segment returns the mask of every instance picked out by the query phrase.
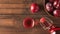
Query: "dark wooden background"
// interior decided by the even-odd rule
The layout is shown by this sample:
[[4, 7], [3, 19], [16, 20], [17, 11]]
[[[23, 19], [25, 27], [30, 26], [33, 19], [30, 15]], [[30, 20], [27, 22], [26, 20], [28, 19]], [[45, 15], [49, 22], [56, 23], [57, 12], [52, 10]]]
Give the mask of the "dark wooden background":
[[[36, 20], [38, 20], [42, 17], [47, 17], [51, 19], [56, 27], [60, 27], [60, 18], [56, 18], [49, 15], [45, 12], [44, 8], [44, 4], [45, 0], [0, 0], [0, 34], [49, 34], [49, 32], [44, 30], [43, 29], [40, 25], [34, 26], [33, 28], [29, 29], [25, 29], [22, 24], [23, 23], [23, 19], [27, 17], [31, 17]], [[42, 6], [43, 7], [38, 13], [32, 14], [30, 10], [30, 7], [31, 3], [36, 3]]]

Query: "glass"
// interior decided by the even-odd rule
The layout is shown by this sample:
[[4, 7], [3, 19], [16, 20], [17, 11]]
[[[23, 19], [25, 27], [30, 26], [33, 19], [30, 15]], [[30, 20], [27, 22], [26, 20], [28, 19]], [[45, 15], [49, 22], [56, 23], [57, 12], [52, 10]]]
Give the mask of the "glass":
[[46, 17], [42, 17], [40, 20], [40, 24], [43, 28], [44, 30], [48, 30], [52, 28], [53, 26], [53, 21], [50, 19]]
[[28, 17], [24, 19], [23, 22], [23, 26], [26, 28], [30, 28], [34, 27], [34, 20], [32, 18]]

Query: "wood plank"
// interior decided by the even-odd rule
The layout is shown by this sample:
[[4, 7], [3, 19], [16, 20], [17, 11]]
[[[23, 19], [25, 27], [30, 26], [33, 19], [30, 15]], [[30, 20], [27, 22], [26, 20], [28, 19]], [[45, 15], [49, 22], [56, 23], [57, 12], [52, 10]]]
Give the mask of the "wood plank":
[[22, 9], [20, 8], [25, 8], [25, 4], [0, 4], [0, 9], [2, 9], [6, 8], [4, 9], [9, 8], [17, 8], [15, 9], [19, 8]]
[[7, 3], [23, 3], [24, 0], [0, 0], [0, 3], [4, 4]]
[[20, 14], [24, 12], [26, 10], [22, 9], [0, 9], [0, 14]]
[[7, 26], [14, 27], [15, 23], [16, 22], [12, 19], [0, 19], [0, 26]]

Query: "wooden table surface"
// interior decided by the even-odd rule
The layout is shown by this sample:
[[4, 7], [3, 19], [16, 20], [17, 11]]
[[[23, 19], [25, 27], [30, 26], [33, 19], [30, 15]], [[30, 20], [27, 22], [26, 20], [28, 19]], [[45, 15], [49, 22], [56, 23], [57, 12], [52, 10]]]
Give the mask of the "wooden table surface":
[[[47, 17], [51, 19], [56, 27], [60, 27], [60, 18], [56, 18], [49, 15], [45, 12], [44, 8], [44, 4], [45, 0], [0, 0], [0, 34], [49, 34], [49, 32], [44, 30], [43, 29], [40, 25], [34, 26], [33, 28], [29, 29], [25, 29], [22, 24], [23, 23], [23, 19], [27, 17], [31, 17], [36, 20], [38, 20], [42, 17]], [[36, 3], [40, 5], [42, 7], [43, 7], [38, 13], [32, 14], [30, 10], [30, 7], [31, 3]]]

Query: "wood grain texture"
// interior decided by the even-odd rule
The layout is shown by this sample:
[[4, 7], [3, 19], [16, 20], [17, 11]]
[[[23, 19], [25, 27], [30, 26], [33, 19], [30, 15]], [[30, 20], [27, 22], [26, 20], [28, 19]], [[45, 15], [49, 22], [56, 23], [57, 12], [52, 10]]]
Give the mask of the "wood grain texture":
[[25, 6], [25, 4], [0, 4], [0, 8], [2, 9], [6, 8], [4, 9], [8, 8], [7, 9], [11, 8], [10, 9], [14, 8], [18, 9], [19, 8], [24, 8]]
[[24, 12], [26, 10], [22, 9], [0, 9], [0, 14], [20, 14]]

